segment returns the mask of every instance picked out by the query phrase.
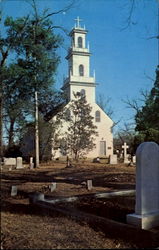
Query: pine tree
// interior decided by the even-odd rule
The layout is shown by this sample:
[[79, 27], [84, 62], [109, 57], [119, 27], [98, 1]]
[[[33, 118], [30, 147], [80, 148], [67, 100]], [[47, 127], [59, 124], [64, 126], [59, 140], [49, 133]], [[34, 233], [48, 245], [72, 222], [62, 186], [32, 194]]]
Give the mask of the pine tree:
[[136, 142], [139, 143], [143, 141], [154, 141], [159, 144], [159, 65], [156, 70], [156, 79], [154, 83], [154, 85], [146, 99], [145, 104], [137, 113], [135, 117], [136, 123], [136, 130], [138, 133], [138, 135], [136, 137]]

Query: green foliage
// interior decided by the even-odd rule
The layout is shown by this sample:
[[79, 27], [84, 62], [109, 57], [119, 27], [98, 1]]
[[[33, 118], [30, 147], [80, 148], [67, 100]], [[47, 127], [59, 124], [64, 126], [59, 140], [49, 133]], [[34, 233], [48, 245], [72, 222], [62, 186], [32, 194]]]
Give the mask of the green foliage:
[[[54, 95], [53, 87], [55, 75], [60, 59], [56, 52], [58, 47], [62, 44], [62, 38], [54, 33], [52, 21], [45, 17], [47, 16], [45, 11], [42, 15], [38, 15], [34, 7], [34, 15], [15, 19], [15, 20], [11, 17], [7, 17], [4, 23], [6, 30], [6, 36], [0, 38], [0, 47], [1, 57], [0, 61], [1, 67], [1, 78], [2, 82], [1, 87], [1, 93], [3, 93], [3, 98], [4, 114], [6, 131], [8, 135], [8, 142], [9, 146], [13, 145], [16, 141], [20, 140], [24, 133], [27, 122], [34, 118], [34, 93], [36, 89], [38, 92], [38, 98], [44, 105], [44, 95], [46, 100], [51, 98], [51, 95]], [[14, 55], [14, 62], [9, 64], [10, 60], [9, 58]], [[40, 102], [38, 106], [42, 106]]]
[[93, 119], [94, 119], [91, 115], [91, 110], [92, 110], [91, 106], [87, 103], [85, 96], [79, 93], [75, 94], [74, 93], [75, 99], [71, 101], [71, 103], [66, 106], [64, 113], [64, 117], [67, 122], [68, 126], [68, 131], [66, 132], [63, 144], [63, 147], [73, 154], [76, 160], [83, 156], [88, 152], [92, 150], [95, 146], [94, 141], [94, 137], [97, 136], [96, 126], [93, 123]]
[[136, 141], [154, 141], [157, 143], [159, 143], [159, 65], [156, 70], [156, 79], [154, 83], [154, 85], [146, 99], [144, 106], [139, 110], [138, 111], [135, 117], [136, 123], [136, 130], [138, 133], [136, 139]]

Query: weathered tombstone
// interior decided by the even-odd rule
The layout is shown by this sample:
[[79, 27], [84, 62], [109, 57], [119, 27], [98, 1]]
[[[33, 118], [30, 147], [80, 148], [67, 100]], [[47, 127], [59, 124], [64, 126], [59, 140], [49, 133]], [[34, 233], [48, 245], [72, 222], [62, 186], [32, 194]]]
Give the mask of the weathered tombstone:
[[3, 161], [4, 161], [4, 165], [16, 165], [16, 158], [5, 158], [4, 156]]
[[159, 147], [156, 143], [152, 142], [143, 142], [138, 148], [136, 154], [136, 197], [135, 214], [127, 214], [127, 223], [135, 225], [143, 229], [149, 229], [159, 225]]
[[52, 182], [49, 187], [50, 187], [50, 191], [53, 192], [55, 189], [56, 191], [56, 182]]
[[9, 169], [10, 172], [12, 170], [12, 166], [10, 166]]
[[109, 163], [112, 164], [117, 164], [117, 155], [115, 154], [111, 155], [110, 155], [109, 159]]
[[136, 156], [133, 156], [132, 159], [132, 161], [135, 165], [136, 163]]
[[122, 144], [122, 147], [124, 151], [124, 163], [129, 163], [128, 155], [127, 154], [127, 150], [129, 147], [126, 143], [125, 141], [123, 146]]
[[29, 168], [32, 169], [34, 168], [33, 157], [30, 157], [30, 161]]
[[17, 186], [13, 185], [11, 188], [11, 196], [16, 196], [17, 194]]
[[16, 169], [20, 169], [23, 168], [22, 159], [22, 157], [17, 157], [16, 162]]
[[87, 180], [87, 188], [89, 191], [92, 190], [92, 180]]

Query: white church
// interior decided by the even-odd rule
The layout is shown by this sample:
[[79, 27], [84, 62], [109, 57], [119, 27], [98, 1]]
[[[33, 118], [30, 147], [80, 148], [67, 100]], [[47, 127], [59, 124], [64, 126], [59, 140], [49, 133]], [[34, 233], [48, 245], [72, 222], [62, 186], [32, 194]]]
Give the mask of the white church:
[[[68, 77], [64, 81], [62, 89], [65, 94], [67, 101], [66, 106], [75, 98], [73, 93], [80, 92], [86, 96], [87, 103], [89, 103], [92, 108], [91, 114], [94, 118], [94, 123], [97, 127], [98, 136], [94, 137], [95, 148], [86, 155], [87, 158], [108, 157], [113, 154], [113, 139], [112, 128], [114, 123], [108, 115], [97, 105], [96, 100], [96, 89], [95, 74], [91, 77], [90, 70], [90, 56], [91, 54], [89, 50], [89, 46], [86, 46], [86, 36], [88, 31], [83, 27], [81, 27], [79, 16], [76, 20], [75, 27], [71, 31], [69, 35], [71, 39], [71, 45], [68, 51], [66, 58], [68, 61]], [[59, 149], [52, 147], [52, 154], [55, 158], [63, 156], [59, 146]], [[63, 124], [63, 126], [59, 132], [61, 139], [67, 128], [67, 124]]]

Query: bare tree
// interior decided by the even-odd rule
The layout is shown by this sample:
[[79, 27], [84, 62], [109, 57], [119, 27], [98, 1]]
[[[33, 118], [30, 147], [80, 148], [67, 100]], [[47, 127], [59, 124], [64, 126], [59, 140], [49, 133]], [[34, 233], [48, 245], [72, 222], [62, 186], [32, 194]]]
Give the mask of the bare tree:
[[114, 113], [114, 112], [110, 104], [111, 100], [111, 98], [109, 97], [107, 98], [103, 95], [105, 94], [99, 94], [97, 97], [97, 103], [100, 107], [108, 116], [112, 118], [112, 116]]

